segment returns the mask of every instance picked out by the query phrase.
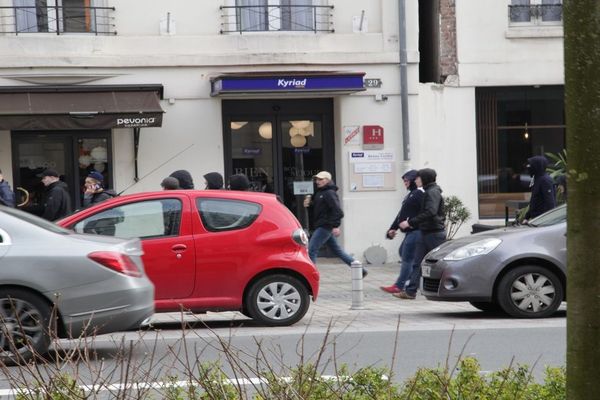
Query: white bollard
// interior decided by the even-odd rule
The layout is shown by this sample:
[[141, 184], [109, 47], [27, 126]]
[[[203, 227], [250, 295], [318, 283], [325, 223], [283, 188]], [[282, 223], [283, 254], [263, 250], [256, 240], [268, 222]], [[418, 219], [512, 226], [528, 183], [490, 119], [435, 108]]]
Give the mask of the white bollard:
[[362, 263], [355, 261], [351, 264], [352, 290], [352, 301], [351, 310], [360, 310], [364, 309], [363, 277], [363, 268]]

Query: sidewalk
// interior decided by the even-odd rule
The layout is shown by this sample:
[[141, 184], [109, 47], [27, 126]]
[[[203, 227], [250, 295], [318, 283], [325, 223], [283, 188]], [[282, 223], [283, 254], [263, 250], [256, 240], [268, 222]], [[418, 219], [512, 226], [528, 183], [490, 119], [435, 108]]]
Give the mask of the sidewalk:
[[[320, 292], [317, 301], [312, 303], [306, 316], [300, 321], [291, 327], [278, 328], [278, 330], [300, 330], [310, 332], [325, 331], [331, 323], [333, 331], [347, 330], [360, 331], [369, 331], [396, 330], [400, 318], [400, 330], [465, 329], [494, 329], [508, 326], [513, 327], [565, 326], [565, 318], [560, 317], [540, 320], [512, 319], [503, 316], [488, 314], [479, 311], [466, 302], [441, 302], [429, 301], [419, 294], [415, 300], [402, 300], [380, 290], [379, 286], [387, 286], [394, 282], [399, 272], [399, 263], [391, 263], [380, 265], [367, 265], [370, 274], [363, 280], [364, 294], [364, 310], [352, 310], [351, 273], [350, 268], [334, 259], [319, 258], [318, 267], [321, 273]], [[241, 314], [236, 312], [209, 313], [189, 316], [185, 319], [207, 321], [232, 321], [249, 320]], [[154, 321], [158, 323], [180, 321], [181, 317], [179, 313], [155, 314]], [[269, 329], [248, 323], [245, 327], [249, 334], [255, 334], [256, 330]]]

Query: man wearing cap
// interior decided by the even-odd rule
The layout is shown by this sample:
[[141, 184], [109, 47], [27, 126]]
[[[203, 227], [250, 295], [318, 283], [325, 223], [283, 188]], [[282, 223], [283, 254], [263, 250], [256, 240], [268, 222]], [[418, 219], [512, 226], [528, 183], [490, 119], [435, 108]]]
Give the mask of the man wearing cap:
[[43, 208], [42, 218], [50, 221], [54, 221], [64, 217], [72, 212], [70, 196], [68, 192], [68, 186], [63, 182], [59, 180], [59, 175], [56, 170], [48, 168], [38, 175], [38, 176], [42, 178], [42, 182], [46, 188]]
[[[332, 177], [330, 173], [326, 171], [322, 171], [312, 177], [315, 179], [317, 189], [312, 200], [313, 214], [313, 222], [314, 230], [309, 242], [309, 255], [312, 261], [316, 264], [317, 255], [320, 248], [325, 244], [329, 246], [332, 251], [349, 266], [354, 265], [361, 264], [361, 262], [355, 259], [344, 251], [337, 242], [336, 237], [340, 235], [340, 231], [339, 227], [344, 216], [340, 206], [338, 197], [336, 193], [338, 189], [332, 181]], [[305, 207], [311, 206], [311, 200], [308, 196], [303, 203]], [[363, 268], [363, 277], [367, 275], [367, 270]]]
[[99, 172], [95, 171], [91, 171], [88, 175], [85, 180], [85, 189], [83, 203], [83, 207], [87, 208], [91, 206], [117, 196], [116, 192], [109, 190], [105, 190], [103, 184], [104, 180], [104, 176]]

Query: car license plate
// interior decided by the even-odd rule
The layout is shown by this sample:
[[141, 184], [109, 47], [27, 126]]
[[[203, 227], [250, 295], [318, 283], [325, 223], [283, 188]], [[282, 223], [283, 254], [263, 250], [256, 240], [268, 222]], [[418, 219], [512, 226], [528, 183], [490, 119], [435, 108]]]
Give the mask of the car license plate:
[[430, 277], [431, 273], [431, 267], [429, 266], [424, 265], [423, 267], [422, 265], [422, 276], [425, 277]]

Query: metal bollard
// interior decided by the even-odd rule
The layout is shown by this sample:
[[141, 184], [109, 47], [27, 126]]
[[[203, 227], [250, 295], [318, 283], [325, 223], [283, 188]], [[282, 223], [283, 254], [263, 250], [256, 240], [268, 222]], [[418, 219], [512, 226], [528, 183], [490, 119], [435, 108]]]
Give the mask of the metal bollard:
[[364, 309], [364, 304], [363, 281], [363, 268], [362, 264], [357, 262], [355, 263], [353, 262], [350, 267], [351, 267], [352, 287], [352, 301], [351, 310], [360, 310]]

